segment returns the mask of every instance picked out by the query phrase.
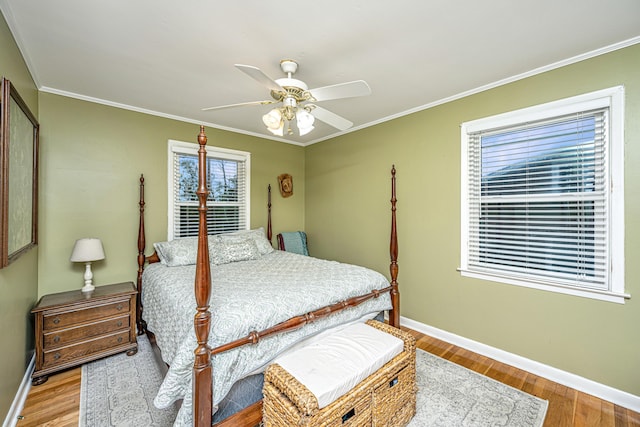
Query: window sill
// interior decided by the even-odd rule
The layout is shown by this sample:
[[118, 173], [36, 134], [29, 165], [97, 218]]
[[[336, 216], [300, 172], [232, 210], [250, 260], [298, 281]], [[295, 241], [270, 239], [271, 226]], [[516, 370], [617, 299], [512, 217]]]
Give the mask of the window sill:
[[467, 277], [519, 286], [569, 295], [599, 300], [621, 304], [625, 304], [625, 300], [632, 298], [630, 294], [607, 291], [587, 289], [580, 289], [573, 287], [561, 285], [548, 284], [541, 282], [530, 281], [512, 278], [496, 274], [492, 274], [484, 272], [471, 271], [460, 268], [458, 270], [462, 276]]

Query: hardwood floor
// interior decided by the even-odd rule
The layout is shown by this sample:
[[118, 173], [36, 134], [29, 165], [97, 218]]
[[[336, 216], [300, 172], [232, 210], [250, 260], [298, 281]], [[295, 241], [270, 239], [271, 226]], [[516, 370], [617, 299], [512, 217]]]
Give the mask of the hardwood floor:
[[[417, 347], [511, 386], [549, 401], [549, 405], [544, 427], [640, 427], [640, 414], [556, 383], [535, 375], [414, 331], [407, 329], [417, 338]], [[78, 422], [81, 369], [80, 367], [51, 376], [43, 385], [32, 387], [29, 393], [22, 413], [23, 419], [18, 421], [18, 427], [39, 426], [77, 426]]]
[[25, 426], [67, 427], [78, 426], [80, 396], [81, 374], [81, 367], [76, 367], [50, 376], [44, 384], [37, 386], [32, 386], [28, 394], [22, 413], [23, 418], [17, 422], [17, 426]]

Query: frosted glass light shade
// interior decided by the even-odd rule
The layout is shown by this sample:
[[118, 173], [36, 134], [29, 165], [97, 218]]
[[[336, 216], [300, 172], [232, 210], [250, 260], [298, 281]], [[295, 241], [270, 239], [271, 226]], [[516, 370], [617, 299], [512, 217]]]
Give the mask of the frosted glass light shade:
[[268, 113], [263, 116], [263, 122], [266, 126], [269, 131], [275, 135], [279, 136], [283, 136], [284, 121], [282, 117], [282, 113], [277, 109], [273, 109]]
[[303, 136], [310, 132], [310, 131], [314, 129], [313, 122], [314, 124], [314, 116], [305, 110], [300, 109], [296, 114], [297, 124], [300, 136]]

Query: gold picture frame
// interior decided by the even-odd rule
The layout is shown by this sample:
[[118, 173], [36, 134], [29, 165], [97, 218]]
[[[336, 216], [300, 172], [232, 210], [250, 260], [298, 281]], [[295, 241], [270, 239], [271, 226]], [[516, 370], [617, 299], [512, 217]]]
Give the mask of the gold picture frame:
[[0, 159], [0, 268], [4, 268], [37, 244], [38, 180], [38, 169], [39, 125], [35, 117], [17, 91], [8, 79], [2, 78], [1, 89]]

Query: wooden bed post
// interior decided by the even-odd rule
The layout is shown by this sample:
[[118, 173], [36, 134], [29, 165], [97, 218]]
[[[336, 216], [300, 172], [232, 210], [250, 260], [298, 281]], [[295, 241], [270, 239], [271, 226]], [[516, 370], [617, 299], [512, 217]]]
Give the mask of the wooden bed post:
[[193, 418], [195, 427], [211, 427], [212, 415], [212, 379], [211, 350], [208, 345], [208, 341], [211, 318], [211, 314], [209, 310], [209, 303], [211, 291], [211, 275], [209, 261], [207, 221], [206, 213], [207, 209], [206, 201], [208, 194], [206, 183], [206, 148], [207, 138], [202, 125], [198, 136], [199, 185], [196, 192], [199, 202], [199, 220], [198, 243], [194, 289], [197, 306], [197, 311], [194, 317], [194, 327], [198, 345], [194, 352], [195, 356], [192, 385], [193, 399]]
[[400, 304], [400, 298], [397, 279], [398, 273], [398, 266], [397, 262], [398, 256], [398, 246], [396, 220], [396, 178], [395, 176], [396, 172], [395, 165], [392, 165], [391, 173], [392, 177], [392, 184], [391, 207], [392, 216], [390, 244], [390, 255], [391, 261], [390, 265], [391, 285], [392, 289], [390, 293], [393, 307], [389, 314], [389, 321], [390, 325], [399, 328], [400, 326], [400, 314], [399, 310]]
[[269, 183], [268, 188], [268, 215], [267, 234], [267, 238], [272, 245], [272, 230], [271, 209], [271, 205], [272, 207], [271, 200], [271, 186]]
[[143, 309], [141, 292], [142, 294], [142, 276], [145, 260], [144, 252], [146, 243], [145, 241], [144, 218], [144, 210], [145, 206], [144, 197], [144, 177], [141, 173], [140, 179], [139, 194], [139, 220], [138, 243], [138, 255], [137, 259], [138, 263], [137, 286], [137, 290], [138, 292], [136, 300], [137, 332], [138, 335], [143, 335], [146, 331], [146, 322], [142, 319]]

